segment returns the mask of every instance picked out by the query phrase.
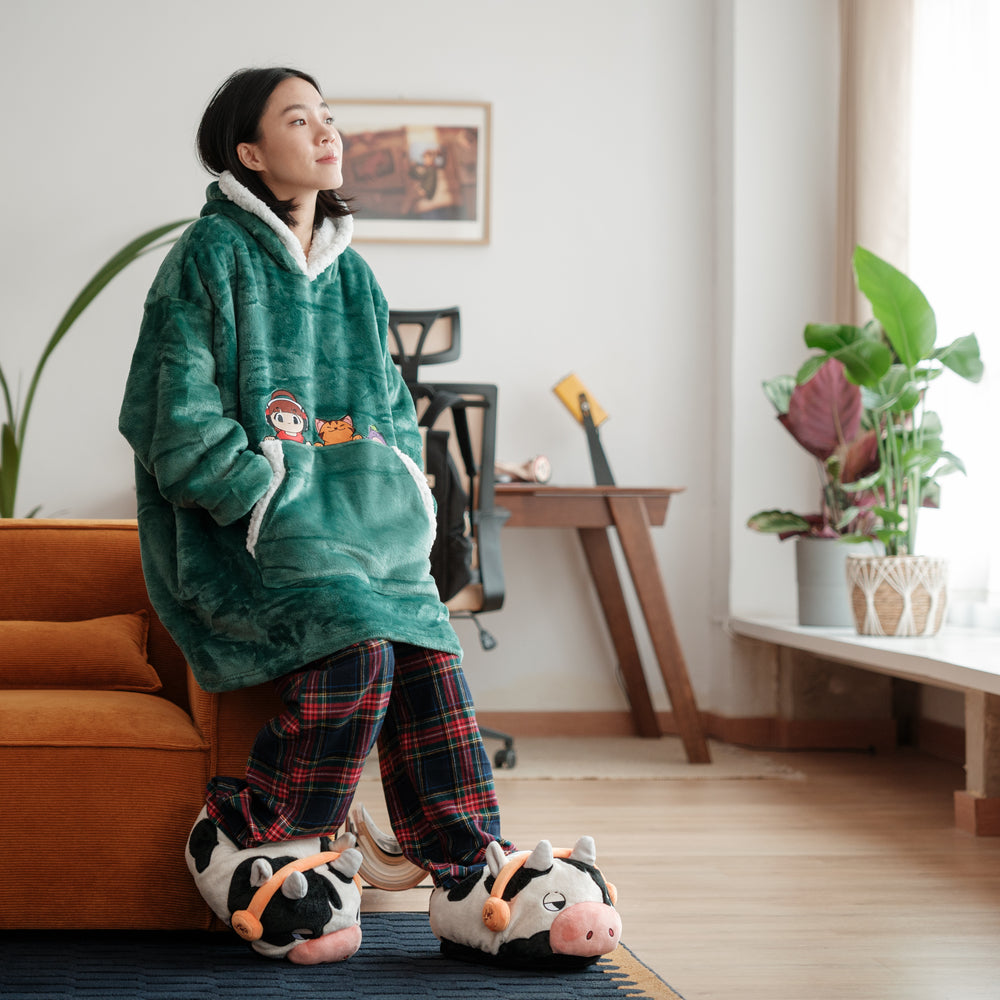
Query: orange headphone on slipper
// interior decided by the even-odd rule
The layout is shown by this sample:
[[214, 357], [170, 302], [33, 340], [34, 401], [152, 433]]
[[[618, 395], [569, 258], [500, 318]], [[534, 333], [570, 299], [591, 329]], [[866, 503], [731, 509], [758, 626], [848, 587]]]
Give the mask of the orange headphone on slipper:
[[[262, 938], [263, 932], [260, 917], [272, 898], [290, 874], [294, 871], [302, 872], [320, 867], [339, 858], [342, 852], [324, 852], [290, 862], [281, 868], [256, 890], [248, 907], [233, 913], [231, 919], [231, 925], [238, 935], [245, 940], [252, 942]], [[354, 874], [353, 879], [360, 893], [363, 889], [359, 875]]]
[[[482, 917], [484, 925], [491, 931], [498, 933], [506, 929], [510, 922], [510, 906], [502, 897], [504, 892], [513, 876], [526, 862], [531, 853], [527, 853], [509, 859], [496, 877], [490, 896], [483, 906]], [[606, 881], [607, 891], [613, 905], [617, 899], [617, 891], [614, 884]], [[553, 858], [569, 858], [572, 853], [572, 849], [554, 849]]]

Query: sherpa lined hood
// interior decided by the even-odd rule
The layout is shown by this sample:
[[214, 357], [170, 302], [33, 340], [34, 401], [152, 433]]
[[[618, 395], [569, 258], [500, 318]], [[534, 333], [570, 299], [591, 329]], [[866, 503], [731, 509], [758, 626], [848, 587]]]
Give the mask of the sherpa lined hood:
[[210, 186], [203, 214], [170, 249], [150, 290], [118, 424], [135, 452], [139, 529], [148, 591], [158, 614], [184, 653], [203, 689], [217, 691], [261, 683], [366, 639], [383, 638], [458, 654], [460, 647], [430, 573], [429, 553], [433, 535], [433, 505], [422, 471], [422, 446], [411, 399], [387, 346], [388, 305], [366, 262], [350, 247], [351, 218], [326, 220], [314, 236], [308, 262], [291, 230], [235, 179], [224, 175]]
[[201, 214], [206, 215], [220, 210], [219, 202], [224, 198], [264, 222], [275, 234], [298, 268], [312, 281], [326, 270], [350, 244], [353, 233], [353, 216], [349, 215], [334, 219], [328, 217], [314, 234], [308, 260], [306, 258], [301, 244], [289, 227], [262, 201], [247, 188], [238, 182], [231, 172], [225, 171], [219, 177], [217, 184], [209, 187], [208, 194], [209, 201]]

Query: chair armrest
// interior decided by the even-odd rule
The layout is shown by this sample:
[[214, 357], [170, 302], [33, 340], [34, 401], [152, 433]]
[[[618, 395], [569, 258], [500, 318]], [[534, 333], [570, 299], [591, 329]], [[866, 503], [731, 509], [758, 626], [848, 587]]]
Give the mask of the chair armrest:
[[479, 566], [483, 597], [481, 611], [485, 612], [498, 610], [503, 606], [505, 595], [505, 586], [502, 565], [501, 538], [501, 529], [511, 514], [503, 508], [475, 511], [476, 534]]

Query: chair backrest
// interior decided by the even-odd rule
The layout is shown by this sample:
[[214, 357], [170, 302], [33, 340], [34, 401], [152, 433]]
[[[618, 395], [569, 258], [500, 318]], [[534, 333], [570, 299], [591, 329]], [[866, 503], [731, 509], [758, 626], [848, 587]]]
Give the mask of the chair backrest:
[[418, 381], [418, 370], [421, 365], [440, 364], [456, 360], [461, 354], [461, 335], [460, 316], [458, 306], [431, 310], [390, 310], [389, 319], [390, 350], [394, 361], [400, 368], [404, 379], [408, 384]]
[[[435, 393], [445, 393], [458, 400], [434, 420], [433, 427], [449, 433], [448, 446], [468, 499], [467, 510], [469, 536], [473, 543], [472, 561], [473, 583], [446, 601], [450, 610], [472, 612], [499, 610], [505, 600], [500, 531], [509, 514], [495, 507], [495, 452], [497, 389], [494, 384], [460, 383], [420, 383], [416, 386], [418, 417], [423, 420], [427, 415], [428, 397], [418, 395], [429, 388]], [[470, 468], [462, 449], [460, 424], [464, 421], [467, 428], [473, 461]]]
[[[505, 600], [500, 531], [509, 514], [495, 507], [495, 481], [497, 390], [496, 384], [431, 382], [420, 379], [419, 367], [423, 364], [437, 364], [456, 359], [460, 352], [460, 328], [458, 307], [440, 310], [414, 311], [390, 311], [389, 325], [401, 347], [393, 355], [414, 398], [423, 428], [445, 431], [449, 434], [448, 446], [468, 499], [467, 508], [469, 535], [473, 544], [472, 564], [473, 582], [445, 602], [453, 613], [499, 610]], [[462, 449], [463, 423], [467, 429], [471, 456]], [[442, 399], [451, 404], [438, 407]]]

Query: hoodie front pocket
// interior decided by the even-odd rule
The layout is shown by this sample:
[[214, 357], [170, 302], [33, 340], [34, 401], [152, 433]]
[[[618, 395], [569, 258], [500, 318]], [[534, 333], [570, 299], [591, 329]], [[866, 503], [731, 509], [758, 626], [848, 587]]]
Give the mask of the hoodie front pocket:
[[264, 585], [275, 588], [317, 584], [347, 575], [366, 580], [377, 590], [393, 593], [427, 577], [433, 533], [433, 514], [429, 491], [419, 469], [397, 449], [368, 439], [321, 447], [267, 440], [261, 447], [275, 470], [271, 488], [252, 514], [247, 547], [256, 560]]

